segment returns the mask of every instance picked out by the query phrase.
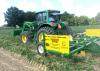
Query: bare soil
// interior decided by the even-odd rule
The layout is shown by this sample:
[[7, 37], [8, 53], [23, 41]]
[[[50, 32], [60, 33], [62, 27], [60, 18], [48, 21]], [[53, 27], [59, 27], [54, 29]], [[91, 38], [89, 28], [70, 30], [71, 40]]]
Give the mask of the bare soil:
[[45, 65], [39, 64], [35, 62], [29, 63], [31, 62], [28, 62], [25, 58], [20, 55], [13, 53], [9, 51], [4, 50], [6, 49], [0, 48], [0, 71], [47, 71], [47, 69]]

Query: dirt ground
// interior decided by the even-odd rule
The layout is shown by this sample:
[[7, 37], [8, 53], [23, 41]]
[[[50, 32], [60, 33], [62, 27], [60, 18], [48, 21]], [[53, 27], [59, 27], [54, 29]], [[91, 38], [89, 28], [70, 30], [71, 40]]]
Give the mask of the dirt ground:
[[[20, 55], [16, 54], [2, 48], [0, 48], [0, 71], [47, 71], [47, 67], [45, 65], [39, 64], [35, 62], [29, 63], [31, 62], [26, 61], [28, 60], [26, 59]], [[94, 67], [93, 65], [94, 71], [100, 71], [100, 65], [96, 64], [98, 65], [94, 65]], [[95, 60], [99, 62], [100, 61], [100, 57], [96, 57]]]
[[0, 71], [47, 71], [47, 69], [44, 65], [35, 63], [35, 62], [31, 64], [31, 63], [28, 62], [25, 58], [21, 57], [22, 56], [14, 53], [12, 53], [9, 51], [4, 50], [6, 49], [0, 48]]

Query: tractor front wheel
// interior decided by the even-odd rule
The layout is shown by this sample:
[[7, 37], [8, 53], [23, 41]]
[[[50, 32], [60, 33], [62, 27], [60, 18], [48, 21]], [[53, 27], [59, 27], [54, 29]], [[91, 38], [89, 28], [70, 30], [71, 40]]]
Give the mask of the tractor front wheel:
[[25, 31], [20, 34], [20, 38], [23, 44], [24, 43], [28, 43], [30, 40], [30, 36], [28, 32], [29, 31]]

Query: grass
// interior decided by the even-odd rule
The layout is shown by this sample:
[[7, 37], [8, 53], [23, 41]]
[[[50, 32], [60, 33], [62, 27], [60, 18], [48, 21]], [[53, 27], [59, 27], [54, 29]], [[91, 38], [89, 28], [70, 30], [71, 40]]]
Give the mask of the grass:
[[90, 45], [85, 49], [93, 55], [96, 56], [100, 56], [100, 46], [97, 45], [93, 43], [93, 44]]
[[92, 28], [100, 28], [100, 25], [87, 25], [89, 26], [85, 25], [87, 26], [73, 26], [71, 27], [74, 32], [76, 33], [80, 33], [85, 31], [85, 29]]
[[[94, 70], [93, 66], [97, 64], [100, 64], [100, 62], [96, 62], [95, 58], [93, 57], [94, 55], [90, 56], [86, 56], [85, 58], [74, 57], [70, 58], [65, 58], [57, 56], [43, 57], [38, 55], [36, 49], [35, 45], [32, 41], [30, 44], [27, 44], [29, 45], [21, 43], [19, 39], [18, 38], [20, 37], [14, 37], [13, 34], [13, 29], [5, 29], [7, 28], [3, 29], [4, 28], [0, 29], [0, 47], [5, 48], [3, 49], [11, 50], [9, 51], [14, 52], [20, 54], [26, 58], [30, 61], [34, 61], [41, 64], [46, 65], [46, 66], [48, 69], [48, 71], [94, 71]], [[98, 46], [91, 44], [93, 45], [88, 46], [87, 52], [90, 54], [95, 54], [96, 57], [97, 56], [96, 54], [98, 53], [98, 57], [100, 52], [100, 46], [99, 48], [95, 48]]]

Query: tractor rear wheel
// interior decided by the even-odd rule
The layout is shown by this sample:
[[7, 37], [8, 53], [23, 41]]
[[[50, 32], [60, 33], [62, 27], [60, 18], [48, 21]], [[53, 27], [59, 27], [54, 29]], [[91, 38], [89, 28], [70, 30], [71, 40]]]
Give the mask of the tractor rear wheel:
[[41, 27], [37, 33], [37, 42], [42, 42], [43, 40], [43, 33], [50, 34], [55, 34], [54, 30], [50, 27], [42, 27], [42, 29]]
[[23, 43], [28, 43], [30, 40], [30, 36], [28, 31], [25, 31], [20, 34], [20, 39], [22, 42]]
[[58, 34], [65, 35], [72, 35], [73, 37], [73, 33], [71, 27], [67, 25], [64, 26], [64, 27], [59, 30]]
[[63, 33], [69, 35], [73, 35], [73, 33], [71, 27], [67, 25], [66, 24], [63, 28]]

